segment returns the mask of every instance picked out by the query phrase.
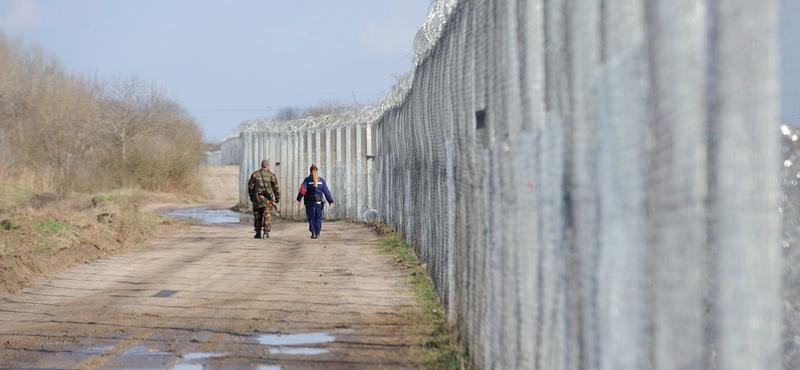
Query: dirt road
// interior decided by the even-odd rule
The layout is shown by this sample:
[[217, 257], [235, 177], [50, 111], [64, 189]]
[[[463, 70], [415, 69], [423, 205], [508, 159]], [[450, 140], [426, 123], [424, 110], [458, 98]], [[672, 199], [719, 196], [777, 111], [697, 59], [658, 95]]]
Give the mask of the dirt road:
[[422, 360], [413, 323], [422, 315], [406, 277], [408, 272], [393, 264], [391, 258], [378, 251], [378, 239], [367, 227], [348, 223], [326, 223], [321, 239], [311, 240], [305, 223], [276, 223], [270, 240], [253, 240], [250, 226], [241, 224], [193, 225], [173, 235], [158, 237], [146, 248], [130, 254], [108, 258], [69, 270], [51, 281], [0, 301], [0, 368], [208, 369], [215, 368], [248, 369], [417, 368]]

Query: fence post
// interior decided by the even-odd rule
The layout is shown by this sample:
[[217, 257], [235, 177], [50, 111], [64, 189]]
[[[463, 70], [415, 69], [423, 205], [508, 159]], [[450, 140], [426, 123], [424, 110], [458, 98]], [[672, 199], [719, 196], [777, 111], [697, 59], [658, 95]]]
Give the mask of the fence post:
[[[331, 165], [331, 152], [332, 154], [331, 145], [331, 129], [326, 127], [325, 132], [325, 152], [324, 159], [325, 163], [324, 170], [326, 180], [330, 187], [333, 172]], [[327, 213], [329, 217], [325, 218], [331, 218], [335, 216], [332, 212], [332, 209], [329, 209]]]
[[335, 127], [335, 150], [336, 154], [335, 164], [336, 168], [335, 175], [336, 187], [338, 191], [336, 196], [338, 200], [339, 205], [334, 215], [338, 218], [342, 217], [346, 198], [346, 188], [342, 174], [343, 168], [343, 156], [342, 133], [342, 127]]
[[364, 196], [364, 178], [363, 163], [362, 138], [363, 130], [360, 123], [355, 125], [355, 169], [356, 173], [355, 178], [355, 193], [356, 199], [355, 210], [353, 218], [355, 220], [359, 220], [363, 212]]
[[366, 173], [366, 194], [367, 198], [366, 205], [366, 211], [371, 210], [375, 208], [374, 199], [374, 189], [375, 187], [373, 183], [375, 181], [374, 177], [375, 163], [375, 156], [372, 133], [373, 133], [373, 126], [371, 123], [366, 126], [366, 166], [367, 164]]
[[345, 209], [343, 212], [345, 217], [350, 217], [352, 213], [354, 187], [352, 181], [352, 174], [353, 170], [352, 165], [352, 133], [351, 124], [345, 127], [345, 143], [344, 147], [345, 161], [345, 190], [347, 197], [345, 200]]
[[[314, 139], [315, 149], [314, 162], [318, 167], [322, 166], [321, 159], [321, 131], [320, 129], [316, 129], [314, 133], [314, 135], [315, 141]], [[320, 173], [320, 177], [322, 173], [322, 171], [321, 170]]]
[[286, 170], [289, 193], [287, 195], [289, 199], [287, 200], [291, 203], [291, 208], [287, 218], [294, 219], [297, 211], [297, 206], [293, 199], [298, 190], [296, 187], [296, 174], [295, 174], [297, 163], [297, 137], [296, 133], [289, 133], [288, 136], [290, 140], [290, 144], [288, 148], [290, 161], [287, 165]]
[[249, 154], [249, 148], [244, 144], [247, 139], [247, 135], [246, 132], [240, 132], [239, 138], [240, 146], [239, 148], [241, 152], [239, 167], [239, 182], [238, 186], [239, 192], [239, 207], [243, 207], [247, 205], [245, 203], [244, 192], [244, 188], [246, 180], [246, 159]]
[[[306, 163], [305, 156], [305, 136], [303, 132], [299, 131], [296, 134], [298, 142], [297, 149], [297, 154], [298, 160], [295, 167], [295, 181], [298, 185], [299, 188], [299, 183], [305, 176], [304, 168]], [[296, 218], [302, 218], [302, 210], [304, 206], [300, 205], [296, 214], [295, 215]]]

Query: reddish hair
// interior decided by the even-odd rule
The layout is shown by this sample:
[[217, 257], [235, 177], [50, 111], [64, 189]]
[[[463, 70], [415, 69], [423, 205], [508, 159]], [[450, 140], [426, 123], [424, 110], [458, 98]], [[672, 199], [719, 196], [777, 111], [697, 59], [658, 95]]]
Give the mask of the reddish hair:
[[310, 173], [312, 177], [315, 184], [314, 183], [315, 187], [319, 181], [318, 169], [316, 165], [314, 164], [312, 164], [310, 168]]

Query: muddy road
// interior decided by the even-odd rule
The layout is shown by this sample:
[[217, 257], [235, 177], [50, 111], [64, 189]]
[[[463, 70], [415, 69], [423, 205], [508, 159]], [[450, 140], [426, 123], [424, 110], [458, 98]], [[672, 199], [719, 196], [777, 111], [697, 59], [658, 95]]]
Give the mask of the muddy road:
[[325, 224], [321, 239], [311, 240], [305, 223], [281, 222], [274, 224], [271, 240], [253, 240], [250, 226], [227, 220], [218, 224], [196, 224], [173, 234], [155, 238], [145, 249], [76, 267], [41, 285], [0, 300], [0, 368], [197, 369], [331, 369], [418, 368], [423, 361], [414, 324], [422, 315], [404, 269], [380, 252], [378, 237], [365, 226], [341, 222]]

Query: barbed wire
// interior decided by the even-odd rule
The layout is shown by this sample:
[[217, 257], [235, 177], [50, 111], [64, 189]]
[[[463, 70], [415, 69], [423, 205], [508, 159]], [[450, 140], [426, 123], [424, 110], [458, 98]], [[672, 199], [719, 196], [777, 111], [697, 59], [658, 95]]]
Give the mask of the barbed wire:
[[460, 0], [434, 0], [431, 4], [426, 21], [417, 33], [414, 40], [414, 59], [411, 69], [403, 75], [395, 85], [391, 87], [379, 104], [375, 106], [368, 106], [348, 111], [285, 121], [281, 121], [270, 119], [257, 119], [245, 121], [234, 131], [223, 139], [223, 142], [239, 137], [240, 133], [247, 132], [293, 133], [306, 130], [320, 130], [355, 125], [371, 125], [379, 121], [386, 112], [399, 107], [405, 102], [411, 89], [418, 68], [431, 53], [441, 38], [446, 25], [457, 6]]

